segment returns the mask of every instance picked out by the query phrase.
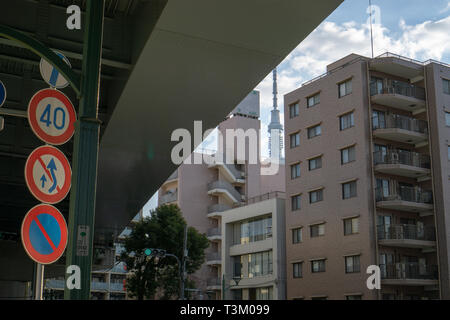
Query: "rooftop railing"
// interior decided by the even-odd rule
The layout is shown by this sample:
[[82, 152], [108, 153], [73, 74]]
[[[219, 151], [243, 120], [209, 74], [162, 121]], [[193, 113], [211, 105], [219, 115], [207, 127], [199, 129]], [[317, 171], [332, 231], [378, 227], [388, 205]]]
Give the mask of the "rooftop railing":
[[286, 199], [286, 195], [285, 192], [277, 191], [272, 192], [268, 193], [253, 197], [248, 199], [246, 203], [242, 205], [252, 204], [275, 198], [277, 198]]

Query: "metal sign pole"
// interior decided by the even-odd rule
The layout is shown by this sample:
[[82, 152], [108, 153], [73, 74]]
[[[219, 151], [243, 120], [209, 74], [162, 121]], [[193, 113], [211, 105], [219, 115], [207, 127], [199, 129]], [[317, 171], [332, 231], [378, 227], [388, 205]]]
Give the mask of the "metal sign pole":
[[36, 262], [35, 267], [34, 279], [33, 292], [33, 299], [36, 300], [43, 300], [43, 294], [44, 274], [44, 265]]
[[100, 121], [98, 119], [98, 105], [102, 44], [104, 9], [104, 0], [87, 0], [86, 8], [86, 22], [84, 32], [84, 45], [82, 73], [81, 95], [78, 118], [75, 128], [74, 146], [72, 164], [73, 171], [72, 176], [72, 186], [70, 198], [69, 219], [69, 241], [67, 249], [66, 268], [71, 265], [77, 265], [80, 269], [80, 288], [65, 289], [64, 299], [82, 299], [86, 300], [90, 298], [90, 288], [93, 250], [94, 222], [96, 193], [97, 171], [99, 136]]

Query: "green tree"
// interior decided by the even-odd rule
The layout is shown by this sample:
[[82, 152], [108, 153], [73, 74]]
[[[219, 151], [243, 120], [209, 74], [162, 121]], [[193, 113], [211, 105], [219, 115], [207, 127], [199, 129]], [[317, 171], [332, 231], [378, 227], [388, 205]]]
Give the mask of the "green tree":
[[[146, 248], [163, 249], [167, 252], [175, 255], [182, 261], [183, 250], [184, 230], [186, 223], [178, 206], [174, 205], [163, 205], [152, 211], [150, 216], [135, 224], [131, 233], [125, 241], [125, 250], [121, 256], [121, 260], [125, 262], [128, 269], [132, 274], [127, 281], [127, 290], [131, 296], [141, 300], [145, 298], [153, 299], [157, 296], [163, 299], [174, 299], [179, 298], [180, 278], [178, 262], [174, 257], [166, 257], [161, 259], [147, 258], [144, 252]], [[191, 274], [198, 270], [205, 260], [204, 250], [210, 245], [205, 235], [199, 233], [195, 228], [189, 227], [187, 241], [188, 257], [186, 261], [186, 274]], [[186, 288], [192, 287], [192, 282], [186, 280]]]

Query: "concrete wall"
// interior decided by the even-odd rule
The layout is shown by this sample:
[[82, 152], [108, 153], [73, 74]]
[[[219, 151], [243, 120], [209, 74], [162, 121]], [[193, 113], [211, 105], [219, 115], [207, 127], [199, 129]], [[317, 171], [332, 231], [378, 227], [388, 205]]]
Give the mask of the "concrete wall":
[[450, 79], [450, 68], [435, 64], [431, 64], [426, 67], [427, 96], [428, 100], [429, 112], [430, 133], [434, 190], [435, 210], [439, 259], [439, 268], [441, 284], [441, 299], [450, 299], [450, 271], [449, 267], [450, 261], [450, 196], [450, 163], [447, 149], [450, 144], [450, 129], [445, 122], [445, 112], [450, 112], [450, 95], [443, 93], [443, 88], [442, 79]]

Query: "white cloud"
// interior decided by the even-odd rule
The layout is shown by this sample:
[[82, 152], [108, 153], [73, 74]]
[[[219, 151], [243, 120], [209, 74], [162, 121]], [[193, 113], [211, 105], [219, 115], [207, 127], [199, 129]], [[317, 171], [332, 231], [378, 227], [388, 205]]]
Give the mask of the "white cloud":
[[450, 2], [448, 2], [447, 6], [439, 12], [441, 13], [441, 14], [446, 12], [450, 10]]
[[[368, 25], [350, 21], [340, 24], [329, 21], [325, 21], [304, 40], [278, 67], [278, 98], [280, 111], [283, 111], [283, 95], [301, 86], [301, 84], [325, 72], [327, 65], [352, 53], [371, 57], [370, 36], [370, 29]], [[388, 52], [399, 54], [415, 59], [422, 60], [434, 59], [441, 60], [444, 55], [450, 53], [450, 15], [449, 17], [436, 21], [427, 21], [414, 25], [408, 25], [403, 19], [399, 23], [399, 31], [394, 33], [381, 24], [373, 24], [374, 48], [375, 56]], [[261, 96], [261, 109], [265, 109], [265, 115], [272, 107], [272, 72], [257, 86]], [[263, 151], [267, 143], [267, 134], [262, 130], [262, 145]], [[262, 123], [269, 123], [269, 119], [262, 118]], [[447, 9], [450, 10], [450, 1]]]
[[[370, 39], [370, 30], [367, 24], [361, 24], [351, 21], [340, 24], [329, 21], [325, 21], [304, 40], [279, 66], [278, 86], [279, 96], [279, 105], [282, 109], [283, 95], [297, 88], [304, 82], [325, 72], [327, 65], [349, 54], [354, 53], [366, 56], [371, 56]], [[434, 59], [439, 60], [446, 54], [450, 53], [450, 15], [449, 17], [436, 21], [428, 21], [415, 25], [409, 25], [404, 21], [400, 21], [398, 35], [394, 36], [389, 29], [380, 24], [375, 24], [373, 29], [374, 41], [374, 52], [376, 56], [388, 51], [415, 59], [422, 60]], [[270, 109], [272, 105], [272, 75], [271, 73], [255, 88], [261, 92], [261, 107]]]

